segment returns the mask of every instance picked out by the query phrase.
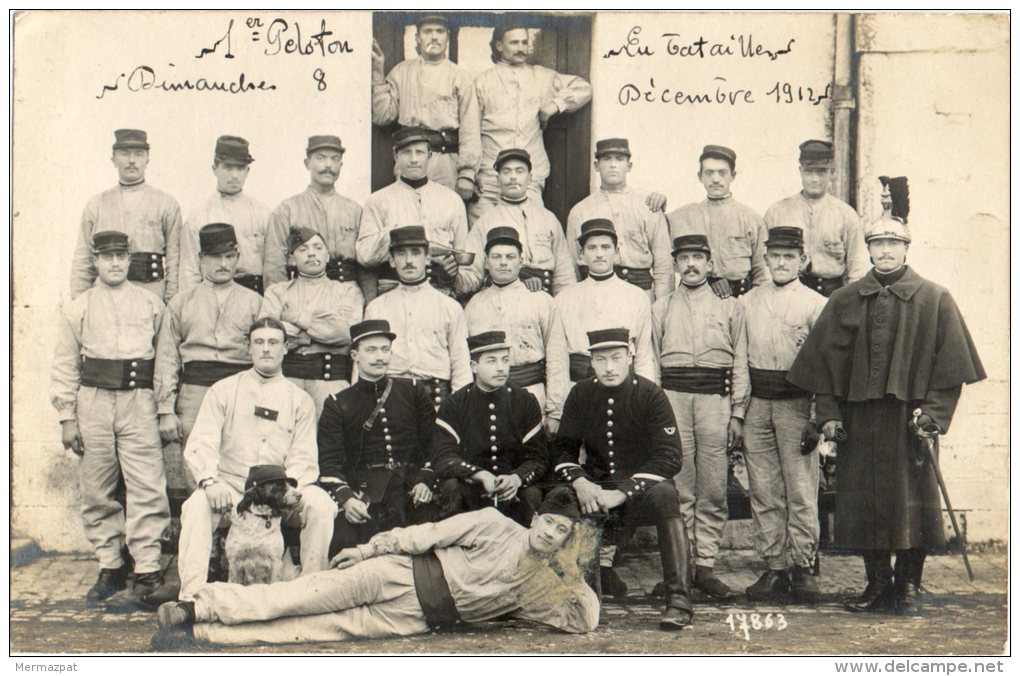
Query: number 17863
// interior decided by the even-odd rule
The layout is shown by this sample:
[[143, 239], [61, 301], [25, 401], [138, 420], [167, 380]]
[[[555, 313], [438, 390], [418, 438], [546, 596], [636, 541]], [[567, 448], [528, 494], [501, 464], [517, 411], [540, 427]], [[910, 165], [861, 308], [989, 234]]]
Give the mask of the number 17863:
[[726, 619], [732, 632], [742, 632], [746, 641], [750, 641], [750, 631], [772, 630], [781, 631], [789, 627], [783, 613], [730, 613]]

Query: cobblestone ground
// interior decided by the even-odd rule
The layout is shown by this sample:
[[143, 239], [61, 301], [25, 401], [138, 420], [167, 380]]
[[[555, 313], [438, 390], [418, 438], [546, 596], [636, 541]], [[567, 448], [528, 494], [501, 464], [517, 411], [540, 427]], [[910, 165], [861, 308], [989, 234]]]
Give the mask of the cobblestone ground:
[[[679, 633], [660, 632], [656, 625], [662, 602], [647, 595], [661, 577], [657, 553], [642, 551], [625, 554], [617, 568], [631, 591], [623, 603], [604, 603], [599, 630], [586, 635], [566, 635], [517, 621], [485, 623], [459, 633], [351, 643], [252, 647], [244, 652], [271, 653], [524, 653], [879, 654], [1002, 654], [1007, 638], [1007, 595], [1008, 557], [1004, 552], [971, 555], [977, 581], [968, 583], [959, 556], [931, 556], [925, 569], [926, 611], [924, 618], [904, 618], [882, 614], [855, 615], [842, 610], [841, 601], [859, 593], [863, 585], [863, 565], [857, 556], [823, 554], [820, 582], [822, 601], [813, 607], [790, 605], [755, 606], [741, 599], [731, 603], [696, 603], [695, 625]], [[93, 560], [85, 556], [46, 556], [11, 570], [11, 653], [72, 653], [147, 652], [156, 625], [153, 613], [111, 614], [87, 608], [82, 598], [98, 574]], [[717, 563], [717, 574], [735, 589], [742, 589], [754, 582], [763, 569], [751, 552], [730, 550]], [[165, 556], [168, 578], [175, 578], [176, 560]], [[748, 631], [742, 631], [739, 613], [747, 614]], [[750, 613], [757, 613], [761, 629], [755, 629]], [[767, 627], [770, 612], [773, 626]]]

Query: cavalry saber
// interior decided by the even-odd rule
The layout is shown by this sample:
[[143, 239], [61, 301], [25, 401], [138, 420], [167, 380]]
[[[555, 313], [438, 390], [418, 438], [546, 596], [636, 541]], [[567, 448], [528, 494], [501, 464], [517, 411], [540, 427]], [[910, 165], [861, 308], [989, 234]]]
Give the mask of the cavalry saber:
[[[959, 542], [962, 556], [969, 579], [972, 583], [975, 578], [966, 550], [966, 543], [960, 528], [948, 494], [946, 486], [938, 464], [937, 455], [938, 439], [937, 435], [923, 437], [925, 448], [933, 470], [950, 518], [952, 526]], [[922, 411], [916, 408], [913, 412], [913, 426], [918, 429], [917, 422]]]

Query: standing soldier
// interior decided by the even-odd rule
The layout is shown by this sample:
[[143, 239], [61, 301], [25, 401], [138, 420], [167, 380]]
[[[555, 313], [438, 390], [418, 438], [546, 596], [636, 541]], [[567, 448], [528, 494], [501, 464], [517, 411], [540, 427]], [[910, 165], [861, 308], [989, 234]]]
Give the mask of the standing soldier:
[[[845, 448], [840, 454], [835, 539], [840, 546], [863, 550], [868, 584], [861, 597], [846, 607], [858, 612], [888, 609], [893, 605], [903, 615], [919, 615], [922, 609], [919, 594], [926, 548], [942, 546], [945, 540], [936, 476], [922, 447], [932, 436], [948, 431], [963, 385], [985, 379], [985, 373], [960, 312], [947, 290], [919, 276], [905, 261], [911, 238], [906, 223], [908, 208], [906, 178], [882, 179], [890, 201], [885, 213], [866, 230], [865, 238], [874, 267], [860, 280], [834, 292], [789, 371], [789, 382], [816, 394], [816, 417], [826, 438], [846, 437]], [[895, 575], [889, 558], [896, 550]]]
[[183, 290], [170, 301], [161, 325], [156, 354], [156, 371], [159, 375], [156, 399], [160, 433], [165, 443], [180, 442], [182, 448], [186, 443], [208, 389], [217, 381], [251, 367], [247, 330], [258, 315], [263, 300], [260, 296], [236, 283], [235, 272], [240, 259], [239, 244], [232, 225], [212, 222], [202, 227], [198, 234], [200, 243], [199, 263], [204, 279], [203, 283]]
[[683, 468], [677, 480], [684, 519], [693, 534], [695, 557], [695, 586], [709, 596], [722, 599], [732, 597], [733, 591], [714, 575], [713, 569], [728, 511], [727, 499], [728, 455], [740, 446], [743, 435], [743, 421], [750, 397], [747, 357], [747, 337], [743, 306], [734, 298], [719, 298], [708, 285], [708, 277], [714, 270], [711, 250], [706, 235], [684, 235], [674, 239], [673, 250], [676, 271], [681, 275], [681, 283], [677, 290], [653, 305], [653, 334], [662, 371], [662, 383], [674, 412], [683, 446]]
[[449, 393], [471, 382], [466, 324], [462, 307], [453, 299], [439, 292], [427, 283], [428, 242], [423, 225], [396, 227], [390, 233], [390, 263], [400, 279], [400, 286], [370, 303], [365, 310], [365, 319], [386, 319], [397, 336], [392, 345], [392, 356], [387, 375], [426, 382], [436, 409]]
[[326, 243], [328, 256], [326, 274], [328, 278], [343, 282], [359, 282], [364, 293], [374, 283], [357, 264], [355, 245], [361, 213], [361, 206], [336, 192], [335, 187], [343, 162], [344, 148], [339, 137], [331, 135], [318, 135], [309, 137], [304, 164], [310, 173], [311, 183], [305, 191], [285, 200], [274, 210], [266, 238], [264, 265], [265, 287], [297, 276], [296, 268], [288, 264], [288, 240], [291, 229], [307, 227], [317, 231]]
[[554, 296], [577, 281], [575, 270], [560, 222], [552, 212], [545, 208], [540, 200], [530, 193], [532, 163], [528, 151], [517, 148], [510, 148], [500, 152], [495, 162], [501, 194], [500, 202], [474, 223], [468, 238], [467, 249], [476, 255], [473, 264], [461, 271], [466, 290], [475, 291], [484, 284], [483, 258], [487, 232], [495, 227], [511, 225], [520, 233], [523, 247], [523, 265], [519, 276], [531, 291], [544, 291]]
[[567, 222], [567, 240], [582, 279], [587, 275], [587, 270], [580, 262], [580, 246], [577, 242], [582, 223], [595, 218], [607, 218], [613, 222], [622, 240], [619, 244], [617, 274], [624, 280], [647, 291], [650, 301], [666, 296], [673, 290], [674, 280], [670, 249], [669, 229], [662, 211], [666, 199], [655, 193], [645, 196], [630, 189], [627, 184], [627, 176], [633, 165], [628, 139], [612, 138], [597, 141], [594, 166], [601, 179], [600, 189], [576, 204], [570, 211]]
[[289, 252], [297, 264], [298, 275], [295, 279], [275, 284], [267, 289], [260, 316], [280, 320], [287, 331], [289, 349], [283, 361], [283, 374], [311, 395], [318, 416], [327, 397], [348, 387], [351, 379], [351, 364], [349, 353], [351, 324], [361, 321], [364, 305], [362, 293], [353, 281], [341, 282], [330, 279], [325, 274], [329, 253], [324, 237], [317, 231], [304, 227], [290, 232]]
[[373, 43], [372, 62], [372, 122], [377, 125], [389, 125], [396, 120], [403, 127], [418, 126], [426, 128], [435, 139], [433, 149], [436, 155], [429, 165], [428, 178], [454, 191], [465, 201], [473, 199], [476, 174], [480, 159], [479, 110], [472, 77], [466, 70], [449, 60], [447, 52], [450, 37], [448, 19], [441, 14], [427, 13], [419, 18], [415, 35], [416, 49], [420, 57], [399, 62], [384, 78], [385, 58], [377, 43]]
[[76, 297], [92, 286], [97, 277], [91, 246], [95, 234], [102, 231], [120, 231], [128, 236], [131, 248], [127, 279], [144, 286], [166, 302], [177, 292], [181, 219], [180, 207], [175, 199], [145, 183], [145, 173], [150, 157], [146, 131], [130, 129], [115, 130], [112, 161], [118, 172], [119, 185], [96, 196], [87, 204], [82, 216], [80, 232], [71, 267], [71, 297]]
[[335, 521], [330, 557], [341, 549], [361, 544], [378, 532], [430, 520], [429, 505], [432, 501], [436, 478], [427, 461], [436, 412], [425, 384], [386, 376], [394, 337], [386, 320], [366, 320], [351, 327], [351, 358], [358, 367], [359, 379], [351, 387], [327, 398], [318, 426], [320, 485], [328, 491], [343, 513]]
[[705, 234], [712, 250], [715, 268], [709, 282], [716, 294], [723, 298], [742, 295], [751, 288], [768, 282], [768, 271], [764, 263], [764, 244], [767, 234], [764, 222], [758, 213], [733, 198], [730, 187], [736, 176], [736, 153], [727, 147], [707, 144], [700, 155], [698, 177], [706, 190], [707, 200], [685, 206], [667, 215], [671, 238], [691, 234]]
[[573, 384], [593, 375], [588, 348], [587, 333], [613, 323], [621, 324], [628, 328], [635, 373], [643, 377], [658, 383], [658, 376], [652, 342], [651, 305], [646, 293], [616, 276], [613, 265], [617, 255], [617, 236], [613, 222], [602, 217], [584, 222], [578, 239], [582, 260], [589, 270], [589, 276], [583, 281], [565, 289], [555, 300], [563, 326], [569, 355], [569, 379]]
[[[628, 329], [620, 328], [593, 331], [588, 334], [595, 376], [578, 383], [567, 397], [561, 427], [553, 444], [554, 472], [559, 479], [570, 484], [575, 491], [583, 513], [592, 517], [602, 512], [611, 531], [650, 522], [656, 526], [666, 594], [666, 606], [660, 621], [660, 628], [676, 631], [691, 624], [693, 612], [689, 596], [689, 546], [676, 488], [671, 479], [681, 468], [683, 455], [676, 422], [668, 400], [659, 385], [631, 372], [632, 362]], [[600, 568], [601, 577], [612, 584], [622, 585], [611, 569], [611, 561], [604, 561]], [[585, 456], [583, 464], [579, 457], [583, 447]]]
[[861, 278], [868, 270], [867, 252], [862, 233], [860, 217], [848, 204], [831, 195], [829, 191], [835, 172], [833, 145], [827, 141], [809, 140], [800, 145], [800, 172], [802, 180], [802, 191], [772, 205], [765, 213], [764, 220], [768, 228], [779, 226], [796, 226], [803, 230], [808, 264], [799, 276], [805, 285], [827, 297], [837, 288]]
[[476, 294], [467, 305], [465, 313], [469, 335], [475, 335], [496, 330], [505, 332], [510, 349], [509, 381], [533, 394], [546, 414], [545, 423], [549, 432], [554, 434], [559, 423], [568, 382], [566, 341], [554, 300], [545, 292], [533, 293], [519, 279], [523, 247], [517, 231], [513, 227], [501, 226], [488, 230], [485, 248], [485, 267], [492, 279], [492, 285]]
[[[91, 236], [93, 257], [89, 264], [98, 274], [98, 284], [81, 292], [66, 308], [57, 335], [52, 370], [52, 399], [61, 423], [63, 445], [81, 458], [80, 469], [83, 526], [101, 568], [97, 581], [86, 594], [86, 601], [96, 605], [126, 587], [128, 569], [122, 555], [126, 528], [127, 546], [134, 561], [135, 578], [131, 597], [141, 602], [162, 585], [160, 537], [171, 524], [153, 388], [155, 343], [164, 306], [157, 296], [126, 281], [130, 266], [129, 237], [121, 231], [103, 231]], [[126, 509], [115, 496], [119, 478], [123, 477], [127, 493]]]
[[[379, 292], [389, 291], [398, 284], [396, 274], [388, 264], [389, 234], [394, 227], [412, 224], [424, 224], [430, 243], [453, 249], [464, 249], [468, 231], [464, 202], [451, 189], [430, 180], [426, 174], [427, 168], [434, 161], [427, 130], [417, 127], [401, 129], [393, 137], [394, 155], [398, 177], [392, 184], [370, 195], [362, 213], [356, 246], [358, 262], [363, 266], [377, 268], [372, 276], [379, 278]], [[465, 285], [459, 277], [459, 268], [453, 254], [433, 258], [429, 271], [430, 283], [450, 295]], [[378, 294], [368, 294], [369, 302]]]
[[260, 294], [264, 293], [263, 280], [263, 260], [266, 234], [271, 214], [270, 209], [242, 192], [250, 170], [250, 164], [254, 161], [249, 152], [249, 144], [245, 139], [233, 136], [222, 136], [217, 139], [212, 169], [217, 181], [217, 192], [187, 218], [181, 238], [180, 291], [202, 284], [203, 277], [199, 260], [200, 252], [199, 229], [210, 223], [227, 223], [233, 226], [238, 242], [239, 259], [235, 273], [235, 282]]
[[803, 232], [799, 227], [772, 227], [766, 245], [766, 260], [773, 283], [756, 287], [740, 298], [745, 311], [748, 342], [748, 362], [752, 394], [744, 424], [745, 460], [749, 482], [756, 548], [766, 561], [767, 571], [745, 591], [750, 600], [772, 600], [791, 588], [797, 600], [813, 601], [819, 590], [809, 570], [817, 551], [819, 533], [818, 508], [819, 457], [812, 447], [802, 447], [802, 441], [812, 437], [811, 404], [810, 393], [787, 382], [786, 374], [824, 306], [825, 298], [798, 282], [798, 272], [805, 261]]
[[491, 331], [471, 336], [468, 341], [474, 382], [458, 390], [442, 403], [438, 412], [431, 456], [434, 467], [441, 481], [440, 518], [492, 505], [522, 525], [530, 523], [542, 501], [542, 491], [536, 484], [549, 470], [548, 450], [542, 423], [542, 411], [535, 397], [521, 387], [508, 383], [510, 368], [510, 348], [503, 331]]
[[496, 175], [498, 168], [492, 169], [500, 152], [508, 148], [524, 148], [534, 160], [534, 174], [529, 189], [537, 202], [542, 203], [541, 195], [550, 172], [550, 165], [544, 144], [543, 131], [553, 115], [578, 111], [592, 99], [592, 86], [580, 76], [562, 74], [548, 68], [526, 63], [533, 52], [527, 27], [512, 20], [494, 29], [490, 44], [492, 61], [495, 65], [476, 77], [475, 86], [480, 108], [481, 159], [476, 192], [480, 198], [469, 206], [469, 217], [473, 225], [478, 218], [497, 204], [501, 190]]

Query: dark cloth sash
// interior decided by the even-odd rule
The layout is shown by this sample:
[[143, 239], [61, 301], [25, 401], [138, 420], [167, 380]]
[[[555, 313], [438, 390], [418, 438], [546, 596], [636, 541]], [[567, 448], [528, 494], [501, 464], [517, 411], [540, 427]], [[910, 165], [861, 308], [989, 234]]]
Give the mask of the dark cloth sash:
[[348, 355], [336, 353], [324, 353], [304, 354], [288, 353], [283, 359], [283, 374], [288, 377], [303, 379], [320, 380], [349, 380], [351, 372], [351, 362]]
[[569, 353], [569, 375], [571, 382], [578, 382], [595, 375], [594, 371], [591, 365], [591, 360], [588, 355], [577, 353]]
[[[638, 268], [615, 265], [614, 270], [617, 276], [621, 279], [644, 290], [652, 290], [654, 281], [650, 268]], [[582, 281], [589, 276], [589, 271], [588, 266], [580, 266], [580, 273]]]
[[823, 278], [813, 274], [802, 274], [799, 279], [804, 285], [818, 292], [823, 296], [828, 297], [836, 290], [845, 285], [842, 277], [828, 278]]
[[[752, 287], [750, 272], [746, 277], [738, 280], [726, 280], [730, 286], [732, 297], [736, 298], [750, 290]], [[713, 283], [720, 278], [714, 277], [710, 277], [708, 282]]]
[[731, 387], [731, 373], [729, 369], [698, 367], [663, 367], [662, 372], [662, 385], [663, 389], [681, 392], [704, 394], [726, 395], [730, 393]]
[[412, 382], [420, 382], [425, 384], [436, 408], [441, 404], [443, 399], [451, 393], [451, 382], [448, 380], [435, 378], [413, 377], [398, 377], [397, 379]]
[[542, 282], [543, 290], [549, 293], [551, 289], [553, 271], [540, 269], [526, 266], [521, 268], [519, 275], [519, 279], [524, 280], [532, 278], [539, 278]]
[[513, 365], [510, 367], [509, 378], [510, 382], [522, 388], [538, 384], [543, 383], [545, 379], [545, 368], [546, 364], [544, 360], [527, 364]]
[[[332, 257], [327, 262], [325, 270], [326, 277], [332, 280], [343, 282], [353, 282], [357, 280], [357, 272], [360, 267], [354, 259], [348, 259], [340, 257]], [[298, 276], [297, 267], [293, 265], [286, 265], [288, 279], [293, 279]]]
[[750, 378], [752, 390], [752, 396], [769, 400], [798, 398], [808, 396], [808, 392], [786, 381], [787, 370], [770, 370], [750, 368]]
[[254, 291], [260, 295], [264, 295], [264, 287], [262, 275], [248, 274], [234, 276], [234, 281], [238, 284], [253, 291]]
[[432, 549], [425, 553], [412, 556], [413, 577], [416, 593], [427, 623], [434, 629], [450, 628], [461, 620], [450, 591], [441, 563]]
[[131, 281], [138, 282], [150, 282], [159, 281], [163, 279], [165, 275], [165, 255], [155, 252], [135, 252], [130, 255], [130, 261], [127, 278]]
[[112, 390], [153, 389], [154, 359], [113, 360], [89, 358], [83, 358], [81, 377], [81, 385], [86, 386]]
[[214, 361], [195, 360], [184, 363], [182, 382], [185, 384], [208, 387], [223, 379], [252, 367], [252, 363], [229, 363]]

